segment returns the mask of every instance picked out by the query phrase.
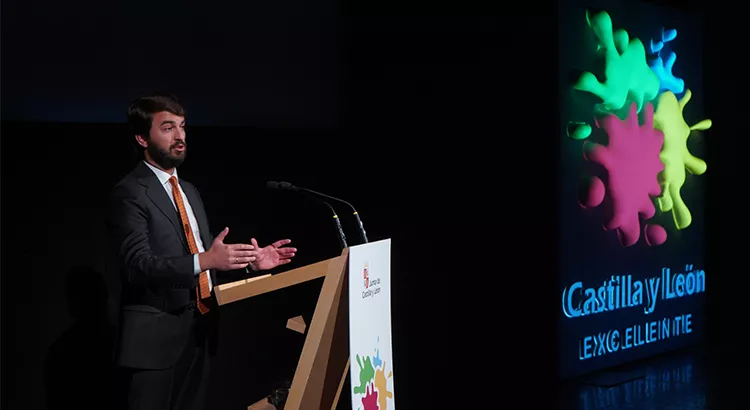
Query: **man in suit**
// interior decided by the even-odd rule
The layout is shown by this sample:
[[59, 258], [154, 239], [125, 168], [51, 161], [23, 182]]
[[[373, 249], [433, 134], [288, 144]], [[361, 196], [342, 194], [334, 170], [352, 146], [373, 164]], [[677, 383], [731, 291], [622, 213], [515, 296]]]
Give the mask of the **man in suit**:
[[122, 283], [120, 320], [113, 358], [122, 371], [121, 387], [123, 395], [115, 400], [128, 410], [204, 409], [210, 357], [215, 348], [217, 308], [213, 294], [218, 272], [250, 267], [255, 271], [270, 269], [289, 262], [297, 250], [286, 246], [291, 241], [283, 239], [261, 249], [254, 237], [249, 244], [224, 244], [228, 227], [214, 238], [210, 230], [202, 199], [196, 187], [178, 176], [176, 168], [184, 161], [187, 148], [185, 129], [185, 110], [173, 96], [155, 94], [135, 100], [128, 109], [128, 119], [134, 141], [143, 153], [142, 160], [113, 188], [109, 200], [107, 231], [117, 257]]

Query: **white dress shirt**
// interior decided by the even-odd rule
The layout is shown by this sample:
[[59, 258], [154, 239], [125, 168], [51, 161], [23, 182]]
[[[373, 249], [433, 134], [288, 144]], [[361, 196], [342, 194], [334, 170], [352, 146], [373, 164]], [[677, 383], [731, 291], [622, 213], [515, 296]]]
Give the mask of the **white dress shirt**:
[[[178, 183], [178, 187], [184, 203], [191, 228], [199, 253], [204, 252], [205, 248], [200, 235], [200, 231], [192, 208], [181, 186]], [[174, 171], [174, 176], [168, 173], [155, 167], [146, 161], [143, 162], [154, 172], [170, 199], [176, 211], [178, 210], [174, 199], [172, 186], [169, 179], [173, 176], [179, 181], [176, 168]], [[201, 273], [198, 252], [194, 256], [194, 274], [197, 275]], [[208, 275], [209, 289], [213, 287], [210, 275]]]

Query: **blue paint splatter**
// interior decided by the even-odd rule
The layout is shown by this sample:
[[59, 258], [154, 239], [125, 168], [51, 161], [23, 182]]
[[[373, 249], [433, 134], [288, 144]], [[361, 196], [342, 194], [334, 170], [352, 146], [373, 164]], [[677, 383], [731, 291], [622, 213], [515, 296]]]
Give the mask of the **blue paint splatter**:
[[684, 80], [675, 76], [672, 72], [673, 67], [676, 60], [676, 53], [671, 52], [665, 61], [660, 56], [650, 62], [650, 67], [660, 80], [660, 92], [670, 91], [677, 95], [682, 93], [685, 88]]
[[[380, 357], [380, 352], [378, 348], [376, 348], [375, 351], [375, 355], [372, 360], [373, 364], [376, 368], [379, 367], [383, 368], [382, 367], [382, 361]], [[377, 338], [377, 344], [379, 344], [379, 335]]]
[[682, 93], [685, 88], [685, 84], [684, 80], [675, 76], [672, 71], [676, 60], [676, 53], [670, 51], [666, 58], [662, 58], [662, 52], [665, 52], [664, 48], [665, 44], [674, 40], [678, 32], [674, 29], [662, 29], [661, 41], [656, 42], [652, 39], [650, 42], [651, 53], [658, 55], [648, 64], [659, 79], [660, 83], [660, 92], [670, 91], [677, 95]]

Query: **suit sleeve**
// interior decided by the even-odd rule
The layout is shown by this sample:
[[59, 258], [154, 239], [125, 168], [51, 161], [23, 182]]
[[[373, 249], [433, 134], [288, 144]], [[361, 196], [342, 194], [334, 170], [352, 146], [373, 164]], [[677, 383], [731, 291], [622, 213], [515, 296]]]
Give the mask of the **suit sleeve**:
[[128, 282], [132, 284], [146, 286], [177, 287], [193, 287], [195, 282], [193, 260], [193, 255], [189, 255], [173, 257], [161, 257], [153, 254], [149, 244], [148, 233], [147, 213], [141, 199], [124, 185], [115, 188], [109, 199], [108, 209], [107, 226], [108, 233], [116, 251], [118, 259], [124, 267]]

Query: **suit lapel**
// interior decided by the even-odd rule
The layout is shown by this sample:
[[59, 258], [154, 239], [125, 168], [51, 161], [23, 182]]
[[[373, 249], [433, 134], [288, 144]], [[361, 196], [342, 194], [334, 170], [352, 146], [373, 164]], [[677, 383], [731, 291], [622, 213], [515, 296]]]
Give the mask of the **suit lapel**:
[[158, 179], [155, 174], [148, 169], [144, 163], [140, 165], [149, 173], [142, 173], [138, 179], [140, 183], [146, 187], [146, 195], [168, 219], [175, 229], [185, 249], [189, 252], [189, 248], [181, 222], [177, 211], [165, 190], [160, 184]]

